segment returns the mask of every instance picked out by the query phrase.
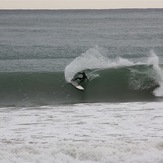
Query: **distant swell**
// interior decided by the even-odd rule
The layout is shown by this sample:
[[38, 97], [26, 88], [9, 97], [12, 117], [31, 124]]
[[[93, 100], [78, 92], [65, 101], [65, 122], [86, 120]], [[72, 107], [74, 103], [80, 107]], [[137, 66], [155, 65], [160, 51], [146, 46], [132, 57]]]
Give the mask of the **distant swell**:
[[80, 91], [75, 88], [69, 83], [66, 82], [64, 76], [64, 72], [60, 72], [50, 73], [49, 72], [41, 73], [37, 72], [33, 73], [0, 73], [0, 101], [1, 105], [42, 105], [59, 104], [70, 103], [93, 102], [107, 102], [140, 101], [144, 101], [157, 100], [157, 98], [153, 93], [154, 90], [160, 86], [155, 76], [155, 72], [152, 65], [136, 65], [134, 66], [126, 66], [119, 68], [114, 68], [104, 69], [88, 70], [89, 77], [89, 81], [83, 84], [85, 91]]

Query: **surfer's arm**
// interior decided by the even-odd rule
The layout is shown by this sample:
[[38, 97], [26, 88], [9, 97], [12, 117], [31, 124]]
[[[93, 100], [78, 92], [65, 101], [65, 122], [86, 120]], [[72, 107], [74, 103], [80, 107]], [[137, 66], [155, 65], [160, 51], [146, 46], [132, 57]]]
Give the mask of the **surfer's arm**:
[[77, 77], [73, 79], [71, 80], [74, 81], [79, 79], [80, 80], [84, 78]]
[[76, 74], [80, 74], [78, 75], [82, 74], [83, 76], [84, 72], [79, 72]]
[[79, 72], [76, 74], [81, 75], [83, 76], [81, 77], [79, 77], [79, 76], [71, 80], [73, 81], [80, 80], [82, 83], [86, 78], [87, 80], [87, 74], [86, 76], [85, 72]]

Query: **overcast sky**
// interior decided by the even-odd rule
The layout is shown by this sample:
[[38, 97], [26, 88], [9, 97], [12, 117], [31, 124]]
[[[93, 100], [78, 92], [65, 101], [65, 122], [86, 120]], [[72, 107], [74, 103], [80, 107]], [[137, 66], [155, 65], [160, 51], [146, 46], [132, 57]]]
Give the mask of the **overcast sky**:
[[163, 8], [163, 0], [0, 0], [0, 9], [101, 9], [120, 8]]

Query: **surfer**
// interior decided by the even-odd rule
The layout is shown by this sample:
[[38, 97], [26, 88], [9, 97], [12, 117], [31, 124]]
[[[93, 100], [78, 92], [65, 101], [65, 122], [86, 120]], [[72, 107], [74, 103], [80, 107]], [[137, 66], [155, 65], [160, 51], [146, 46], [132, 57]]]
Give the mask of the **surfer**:
[[87, 79], [88, 79], [87, 76], [85, 72], [78, 72], [77, 75], [77, 77], [73, 78], [72, 81], [76, 81], [79, 80], [78, 84], [80, 85], [82, 83]]

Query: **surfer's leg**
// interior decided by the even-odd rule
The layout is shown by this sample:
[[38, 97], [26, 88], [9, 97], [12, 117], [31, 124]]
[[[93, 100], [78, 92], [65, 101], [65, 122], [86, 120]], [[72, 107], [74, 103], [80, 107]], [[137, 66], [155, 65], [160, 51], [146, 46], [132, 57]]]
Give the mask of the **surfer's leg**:
[[84, 82], [84, 81], [83, 77], [82, 79], [80, 79], [79, 85], [82, 85], [80, 84]]

